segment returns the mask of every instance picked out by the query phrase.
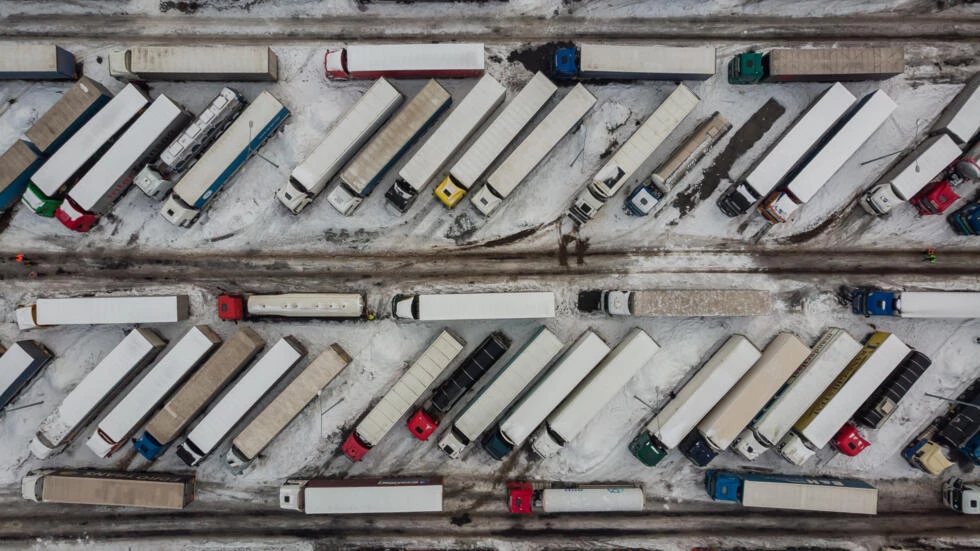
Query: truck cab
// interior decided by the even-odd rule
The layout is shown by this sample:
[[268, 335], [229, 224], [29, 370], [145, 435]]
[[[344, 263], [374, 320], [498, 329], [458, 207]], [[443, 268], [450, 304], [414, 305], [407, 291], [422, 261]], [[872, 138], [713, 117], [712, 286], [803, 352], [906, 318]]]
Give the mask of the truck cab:
[[144, 432], [142, 436], [134, 441], [134, 448], [145, 458], [151, 461], [157, 458], [165, 451], [168, 446], [160, 443], [146, 432]]
[[340, 49], [338, 50], [328, 50], [324, 59], [325, 74], [327, 79], [334, 80], [349, 80], [351, 76], [347, 69], [347, 53], [346, 49]]
[[632, 291], [607, 291], [603, 293], [602, 302], [604, 308], [607, 313], [611, 315], [615, 315], [628, 316], [632, 314]]
[[833, 439], [834, 446], [843, 454], [852, 457], [859, 454], [871, 444], [862, 437], [855, 425], [849, 423], [843, 426]]
[[932, 441], [938, 427], [938, 423], [944, 422], [944, 418], [940, 417], [935, 420], [904, 448], [901, 455], [910, 465], [936, 477], [954, 464], [945, 455], [941, 446]]
[[32, 183], [29, 183], [21, 199], [22, 203], [38, 215], [46, 217], [54, 217], [57, 210], [61, 203], [61, 200], [49, 197], [46, 195]]
[[149, 165], [145, 165], [137, 174], [134, 178], [133, 183], [149, 197], [159, 200], [163, 200], [168, 192], [173, 188], [174, 182], [166, 178], [161, 175]]
[[641, 434], [636, 437], [628, 446], [629, 451], [646, 466], [655, 466], [667, 456], [668, 451], [656, 442], [645, 429]]
[[513, 450], [513, 446], [508, 442], [501, 432], [498, 426], [493, 429], [483, 440], [482, 444], [484, 448], [494, 459], [501, 460]]
[[160, 213], [170, 222], [179, 227], [189, 227], [195, 222], [201, 211], [182, 205], [182, 201], [173, 194], [171, 194]]
[[286, 185], [276, 191], [276, 197], [292, 214], [298, 214], [310, 204], [312, 203], [313, 197], [295, 178], [291, 177]]
[[357, 462], [372, 448], [358, 436], [356, 432], [352, 432], [343, 443], [341, 448], [344, 454], [352, 461]]
[[759, 52], [749, 52], [735, 55], [728, 65], [728, 82], [731, 84], [754, 84], [762, 81], [765, 77], [767, 73], [765, 55]]
[[877, 291], [870, 289], [857, 289], [852, 292], [851, 299], [852, 312], [855, 314], [863, 314], [866, 318], [873, 315], [892, 316], [896, 315], [895, 309], [896, 293], [884, 291]]
[[327, 195], [327, 201], [339, 212], [345, 216], [351, 216], [364, 199], [347, 190], [343, 185], [338, 185]]
[[532, 509], [535, 499], [535, 492], [532, 484], [527, 482], [508, 482], [507, 486], [509, 501], [509, 510], [511, 513], [524, 514], [532, 514]]
[[717, 205], [724, 214], [730, 217], [734, 217], [739, 216], [747, 212], [758, 199], [755, 194], [751, 191], [748, 185], [744, 183], [740, 183], [728, 189], [717, 201]]
[[243, 320], [245, 316], [245, 308], [244, 297], [237, 295], [220, 295], [217, 302], [219, 319], [233, 321]]
[[705, 483], [706, 491], [713, 500], [720, 501], [741, 502], [741, 495], [742, 481], [737, 477], [729, 473], [710, 469], [705, 472]]
[[108, 56], [108, 67], [110, 75], [114, 78], [124, 81], [130, 81], [139, 80], [139, 76], [130, 71], [132, 54], [130, 49], [118, 50], [110, 52]]
[[942, 488], [942, 499], [945, 505], [954, 511], [966, 514], [980, 514], [980, 485], [967, 483], [958, 478], [950, 478], [945, 481]]
[[279, 496], [279, 505], [281, 509], [300, 511], [304, 511], [303, 492], [307, 481], [303, 480], [289, 479], [280, 487]]
[[802, 438], [794, 432], [792, 432], [782, 439], [779, 443], [776, 448], [777, 453], [790, 462], [796, 465], [801, 465], [815, 454], [813, 450], [806, 446]]
[[658, 206], [665, 196], [665, 192], [658, 186], [652, 183], [639, 186], [627, 197], [625, 205], [625, 210], [628, 215], [639, 216], [647, 216]]
[[873, 187], [869, 190], [861, 197], [860, 204], [867, 213], [876, 216], [887, 214], [895, 207], [903, 202], [901, 198], [895, 193], [891, 184], [886, 182]]
[[73, 231], [80, 232], [87, 232], [93, 227], [97, 220], [97, 215], [89, 213], [77, 206], [71, 198], [66, 198], [55, 212], [55, 217], [67, 228]]
[[783, 191], [774, 194], [764, 203], [758, 209], [766, 219], [773, 223], [785, 223], [801, 205], [794, 200], [787, 192]]
[[980, 234], [980, 203], [974, 203], [961, 208], [948, 217], [948, 221], [953, 228], [955, 232], [961, 235], [976, 235]]
[[577, 77], [579, 73], [579, 57], [580, 53], [577, 47], [572, 46], [567, 48], [558, 48], [555, 52], [552, 62], [552, 76], [561, 79], [573, 79]]
[[483, 185], [471, 198], [471, 202], [485, 217], [489, 217], [499, 206], [504, 201], [495, 195], [490, 189], [488, 185]]
[[43, 502], [42, 495], [43, 479], [46, 474], [56, 472], [53, 470], [50, 469], [46, 470], [30, 471], [22, 480], [22, 485], [21, 489], [23, 498], [35, 502]]
[[909, 202], [916, 207], [920, 215], [929, 215], [942, 214], [958, 200], [961, 198], [952, 188], [950, 181], [946, 180], [941, 180], [928, 185], [921, 191], [914, 196]]
[[468, 190], [457, 184], [451, 176], [447, 176], [441, 183], [437, 185], [434, 191], [435, 196], [448, 208], [453, 208], [465, 195]]

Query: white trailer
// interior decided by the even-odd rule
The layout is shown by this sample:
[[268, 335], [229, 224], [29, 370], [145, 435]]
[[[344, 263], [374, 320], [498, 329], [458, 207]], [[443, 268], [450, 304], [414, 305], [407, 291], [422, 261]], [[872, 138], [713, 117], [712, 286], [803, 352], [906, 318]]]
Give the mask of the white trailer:
[[450, 429], [446, 431], [437, 446], [453, 459], [459, 458], [468, 445], [479, 437], [544, 370], [560, 351], [563, 345], [561, 341], [545, 327], [541, 327], [535, 334], [470, 402], [457, 416]]
[[821, 478], [810, 475], [802, 476], [771, 474], [737, 473], [727, 471], [707, 470], [705, 478], [705, 488], [713, 500], [733, 502], [749, 507], [754, 507], [838, 513], [865, 514], [877, 514], [877, 489], [863, 481], [831, 478]]
[[44, 469], [29, 472], [22, 480], [21, 490], [23, 498], [34, 502], [70, 504], [93, 506], [117, 506], [183, 510], [194, 498], [195, 480], [194, 475], [153, 472], [120, 472], [93, 470], [68, 470]]
[[450, 320], [461, 320], [553, 318], [555, 314], [555, 297], [553, 292], [501, 292], [495, 293], [439, 294], [405, 295], [396, 295], [392, 302], [392, 312], [396, 318], [423, 321]]
[[538, 456], [546, 458], [558, 453], [565, 445], [576, 437], [586, 426], [621, 390], [626, 384], [656, 353], [661, 347], [641, 328], [634, 328], [624, 338], [602, 361], [548, 417], [538, 430], [530, 438], [530, 447]]
[[123, 80], [188, 80], [211, 81], [276, 81], [278, 77], [278, 58], [268, 46], [144, 46], [110, 52], [108, 59], [109, 73], [115, 78]]
[[895, 336], [885, 332], [876, 332], [870, 337], [864, 346], [794, 425], [792, 431], [781, 440], [776, 448], [779, 454], [792, 463], [801, 465], [826, 445], [874, 391], [908, 354], [911, 349]]
[[568, 214], [576, 224], [582, 224], [592, 219], [605, 202], [611, 198], [629, 182], [635, 180], [636, 173], [669, 135], [699, 103], [699, 98], [684, 85], [680, 84], [668, 97], [615, 153], [612, 157], [592, 178], [590, 182], [573, 202]]
[[197, 424], [177, 450], [177, 456], [189, 466], [195, 466], [201, 463], [204, 459], [273, 386], [295, 365], [306, 355], [306, 349], [291, 335], [282, 338], [239, 379], [236, 383]]
[[555, 93], [558, 89], [543, 73], [537, 72], [534, 76], [503, 110], [452, 167], [447, 178], [435, 188], [435, 195], [449, 208], [454, 207], [477, 182], [490, 166], [516, 138]]
[[353, 461], [358, 461], [388, 433], [403, 417], [434, 381], [444, 374], [455, 359], [461, 352], [465, 344], [461, 339], [445, 328], [416, 360], [402, 376], [360, 422], [342, 445], [343, 452]]
[[379, 78], [331, 129], [320, 143], [304, 161], [292, 171], [288, 181], [275, 193], [278, 199], [292, 214], [297, 214], [307, 207], [341, 169], [364, 145], [391, 116], [404, 99], [404, 95], [383, 78]]
[[29, 447], [34, 456], [44, 459], [53, 454], [60, 453], [85, 426], [140, 370], [151, 362], [167, 343], [150, 329], [134, 329], [87, 374], [65, 398], [55, 411], [50, 414], [41, 424]]
[[353, 45], [346, 48], [327, 51], [324, 60], [326, 78], [331, 80], [372, 79], [381, 77], [398, 78], [460, 78], [479, 77], [484, 73], [485, 65], [484, 45], [480, 43], [443, 43], [439, 44], [415, 44]]
[[935, 122], [930, 130], [930, 134], [947, 133], [960, 144], [968, 144], [980, 128], [980, 73], [976, 73], [944, 110]]
[[899, 204], [908, 201], [962, 155], [961, 149], [948, 134], [942, 134], [927, 139], [889, 168], [861, 198], [860, 203], [866, 212], [873, 215], [883, 215]]
[[221, 342], [220, 338], [208, 325], [199, 325], [191, 328], [152, 368], [99, 423], [97, 428], [88, 440], [87, 445], [97, 456], [104, 458], [109, 457], [124, 444], [137, 428], [139, 428], [177, 386], [183, 383], [202, 362]]
[[30, 44], [6, 43], [0, 45], [0, 80], [68, 80], [75, 79], [77, 75], [75, 58], [72, 53], [58, 46], [51, 44]]
[[644, 510], [644, 495], [641, 488], [634, 486], [616, 486], [594, 485], [553, 488], [549, 487], [536, 489], [534, 484], [527, 482], [509, 482], [507, 486], [509, 495], [509, 507], [511, 513], [532, 514], [535, 509], [543, 513], [578, 513], [601, 512], [639, 512]]
[[492, 431], [483, 440], [483, 447], [494, 458], [500, 460], [512, 451], [520, 447], [549, 414], [599, 363], [610, 351], [609, 346], [590, 329], [585, 332], [519, 402], [513, 407], [508, 412]]
[[37, 375], [44, 366], [49, 363], [53, 356], [49, 350], [38, 341], [22, 340], [15, 343], [5, 351], [0, 347], [0, 400], [0, 414]]
[[275, 295], [250, 295], [245, 299], [238, 295], [220, 295], [218, 301], [218, 309], [219, 317], [224, 320], [239, 320], [252, 317], [329, 318], [334, 319], [357, 318], [365, 315], [365, 296], [358, 293], [286, 293]]
[[303, 480], [291, 479], [286, 481], [280, 489], [280, 508], [299, 511], [308, 514], [370, 514], [442, 512], [443, 481], [441, 477], [425, 478], [354, 479], [344, 480], [321, 479]]
[[33, 305], [21, 307], [16, 310], [17, 323], [21, 331], [41, 326], [66, 325], [123, 324], [149, 324], [172, 323], [184, 320], [189, 317], [189, 297], [185, 295], [168, 296], [87, 297], [75, 298], [40, 299]]
[[401, 169], [395, 182], [385, 195], [387, 202], [403, 213], [411, 207], [419, 193], [423, 191], [430, 181], [437, 177], [439, 172], [446, 163], [490, 117], [503, 102], [507, 90], [495, 79], [488, 74], [483, 76], [464, 98]]
[[841, 328], [830, 328], [813, 347], [809, 355], [766, 407], [739, 436], [732, 446], [733, 450], [746, 459], [754, 460], [788, 434], [794, 424], [843, 370], [854, 356], [861, 350], [862, 346]]
[[783, 186], [771, 193], [759, 209], [768, 220], [774, 223], [786, 222], [798, 208], [813, 198], [831, 179], [840, 169], [891, 115], [898, 105], [883, 91], [879, 90], [864, 97], [843, 118], [832, 135], [826, 138], [816, 151], [811, 153], [787, 178]]
[[980, 318], [980, 292], [900, 292], [894, 304], [894, 310], [899, 317], [908, 318], [934, 318], [941, 319], [964, 318]]
[[636, 79], [669, 80], [706, 80], [716, 73], [716, 54], [714, 46], [677, 47], [650, 45], [622, 45], [583, 43], [574, 50], [574, 66], [563, 63], [562, 54], [568, 55], [566, 50], [559, 50], [556, 54], [558, 59], [555, 64], [555, 75], [568, 78], [629, 80]]
[[[648, 317], [667, 316], [702, 317], [707, 316], [759, 316], [771, 314], [771, 298], [770, 291], [737, 289], [668, 289], [664, 290], [621, 291], [601, 291], [600, 303], [603, 310], [612, 315]], [[580, 309], [583, 300], [590, 292], [580, 293]]]
[[264, 410], [235, 437], [226, 458], [226, 463], [236, 472], [240, 472], [266, 448], [272, 441], [350, 362], [351, 358], [339, 344], [334, 343], [305, 368]]

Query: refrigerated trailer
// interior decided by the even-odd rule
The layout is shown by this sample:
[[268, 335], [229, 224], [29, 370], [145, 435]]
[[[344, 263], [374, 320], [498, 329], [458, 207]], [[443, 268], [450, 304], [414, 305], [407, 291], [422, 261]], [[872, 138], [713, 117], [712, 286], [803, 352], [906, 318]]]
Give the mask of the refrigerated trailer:
[[644, 495], [642, 489], [636, 486], [576, 485], [568, 487], [556, 488], [549, 487], [537, 488], [531, 482], [507, 482], [509, 509], [511, 513], [531, 514], [536, 510], [541, 513], [549, 514], [558, 513], [639, 512], [644, 510]]
[[899, 365], [860, 407], [854, 417], [855, 421], [870, 428], [879, 429], [891, 416], [895, 411], [899, 403], [915, 383], [931, 365], [933, 361], [924, 354], [916, 350], [912, 350]]
[[371, 79], [383, 77], [394, 78], [458, 78], [479, 77], [485, 73], [484, 47], [483, 43], [444, 43], [440, 44], [410, 44], [354, 45], [340, 49], [327, 51], [324, 60], [326, 78], [332, 80]]
[[31, 453], [39, 459], [44, 459], [63, 450], [80, 431], [147, 365], [151, 362], [167, 343], [154, 332], [148, 329], [134, 329], [89, 372], [64, 399], [58, 407], [42, 422], [29, 446]]
[[323, 190], [331, 180], [391, 116], [404, 99], [404, 95], [383, 78], [379, 78], [331, 129], [320, 143], [304, 161], [292, 171], [288, 180], [275, 194], [278, 199], [292, 214], [297, 214], [307, 207]]
[[256, 317], [313, 318], [344, 319], [359, 318], [365, 316], [365, 295], [357, 293], [287, 293], [275, 295], [250, 295], [245, 299], [239, 295], [219, 295], [218, 300], [218, 315], [221, 320], [239, 320]]
[[278, 81], [278, 58], [268, 46], [222, 46], [145, 46], [113, 51], [108, 56], [109, 74], [115, 78], [126, 81], [135, 80], [251, 81]]
[[589, 312], [602, 311], [611, 315], [645, 317], [670, 316], [694, 317], [715, 316], [757, 316], [768, 315], [771, 311], [771, 297], [769, 291], [732, 289], [667, 289], [632, 291], [594, 290], [580, 292], [578, 299], [578, 310]]
[[962, 155], [962, 151], [949, 135], [943, 134], [928, 138], [894, 164], [878, 179], [876, 183], [861, 196], [859, 202], [866, 212], [873, 215], [885, 215], [901, 203], [908, 201], [945, 170], [952, 163]]
[[21, 331], [41, 326], [68, 325], [125, 324], [157, 324], [178, 322], [189, 318], [189, 297], [185, 295], [168, 296], [85, 297], [69, 298], [37, 299], [36, 304], [17, 308], [16, 315], [18, 325]]
[[0, 80], [72, 80], [77, 77], [76, 62], [72, 53], [58, 46], [51, 44], [29, 44], [5, 43], [0, 45]]
[[40, 342], [31, 340], [22, 340], [15, 343], [0, 356], [0, 415], [21, 391], [25, 389], [44, 367], [50, 362], [53, 357], [52, 353]]
[[854, 291], [851, 298], [852, 312], [866, 316], [881, 315], [909, 318], [980, 318], [980, 292], [941, 291], [925, 292], [895, 292], [879, 290], [871, 288], [862, 288]]
[[53, 154], [111, 100], [113, 96], [104, 86], [88, 77], [82, 76], [72, 87], [25, 132], [26, 139], [41, 155], [46, 157]]
[[308, 480], [289, 479], [280, 488], [280, 508], [299, 511], [308, 514], [371, 514], [443, 512], [443, 481], [441, 477], [424, 478], [351, 479], [345, 480], [314, 479]]
[[404, 295], [396, 295], [392, 302], [392, 311], [395, 318], [424, 321], [445, 320], [521, 319], [539, 318], [546, 319], [555, 317], [555, 296], [553, 292], [501, 292], [495, 293], [440, 294]]
[[947, 133], [960, 144], [968, 144], [980, 128], [980, 73], [975, 73], [943, 111], [934, 123], [929, 132], [930, 134]]
[[29, 472], [23, 479], [21, 489], [23, 498], [34, 502], [86, 505], [93, 506], [116, 506], [164, 509], [183, 509], [194, 499], [195, 479], [194, 475], [151, 472], [125, 472], [90, 470], [70, 470], [44, 469]]
[[714, 75], [716, 70], [716, 59], [715, 48], [711, 46], [681, 47], [601, 44], [584, 43], [576, 46], [556, 49], [552, 63], [553, 77], [565, 79], [603, 79], [626, 80], [642, 79], [651, 80], [705, 80]]
[[839, 48], [814, 48], [774, 49], [764, 54], [760, 52], [750, 52], [736, 55], [728, 64], [728, 80], [730, 84], [752, 84], [760, 82], [778, 83], [783, 82], [809, 82], [883, 80], [904, 73], [904, 49], [900, 47], [869, 48], [865, 47], [843, 47]]
[[863, 481], [805, 476], [753, 474], [713, 470], [705, 472], [705, 484], [708, 495], [714, 500], [735, 502], [747, 507], [754, 507], [854, 514], [877, 514], [877, 489]]
[[22, 140], [16, 140], [0, 157], [0, 213], [4, 212], [9, 207], [19, 200], [25, 191], [32, 176], [44, 162], [44, 158], [31, 148], [30, 144]]

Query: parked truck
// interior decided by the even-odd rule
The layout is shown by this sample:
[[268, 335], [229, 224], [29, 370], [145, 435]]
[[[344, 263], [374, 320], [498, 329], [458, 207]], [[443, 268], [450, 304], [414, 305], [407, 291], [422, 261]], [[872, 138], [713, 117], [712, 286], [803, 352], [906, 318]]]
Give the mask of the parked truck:
[[325, 188], [332, 179], [392, 115], [404, 99], [404, 95], [383, 78], [379, 78], [331, 129], [320, 143], [303, 162], [292, 171], [288, 180], [276, 193], [277, 198], [292, 214], [298, 214], [310, 204]]
[[843, 47], [839, 48], [812, 48], [774, 49], [767, 52], [749, 52], [736, 55], [728, 64], [728, 80], [730, 84], [753, 84], [761, 82], [775, 83], [788, 82], [809, 82], [883, 80], [904, 73], [904, 49], [900, 47], [869, 48], [865, 47]]
[[980, 514], [980, 485], [973, 483], [968, 483], [958, 478], [952, 477], [944, 481], [942, 488], [942, 499], [944, 504], [949, 508], [954, 511], [965, 514]]
[[868, 316], [896, 316], [906, 318], [973, 318], [980, 317], [980, 292], [939, 291], [927, 292], [911, 292], [907, 291], [895, 292], [869, 288], [858, 288], [851, 293], [851, 307], [853, 313]]
[[545, 319], [555, 317], [555, 297], [553, 292], [502, 292], [496, 293], [396, 295], [392, 302], [392, 311], [395, 318], [423, 321], [446, 320], [520, 319], [540, 318]]
[[189, 315], [189, 297], [185, 295], [167, 296], [86, 297], [70, 298], [37, 299], [35, 304], [16, 308], [15, 315], [20, 330], [26, 330], [38, 327], [60, 325], [131, 324], [150, 324], [173, 323], [187, 319]]
[[35, 502], [99, 506], [118, 506], [163, 509], [183, 509], [194, 499], [195, 479], [194, 475], [153, 472], [131, 472], [119, 471], [43, 469], [31, 471], [22, 479], [22, 498]]
[[355, 293], [287, 293], [275, 295], [249, 295], [247, 299], [240, 295], [219, 295], [218, 300], [218, 314], [220, 319], [236, 321], [258, 317], [353, 319], [365, 317], [365, 298], [363, 294]]
[[443, 435], [437, 446], [453, 459], [459, 458], [470, 443], [477, 440], [546, 368], [562, 349], [562, 343], [552, 332], [542, 326], [496, 375], [488, 382], [456, 417], [451, 427]]
[[0, 401], [0, 416], [6, 408], [31, 382], [52, 359], [53, 355], [44, 345], [37, 341], [31, 340], [22, 340], [15, 343], [4, 352], [0, 346]]
[[[970, 442], [980, 431], [980, 381], [975, 381], [959, 394], [937, 426], [937, 430], [932, 439], [938, 444], [957, 449], [967, 446]], [[965, 453], [968, 458], [975, 459], [975, 449], [972, 453]], [[977, 443], [973, 443], [974, 449]]]
[[71, 52], [53, 44], [4, 43], [0, 45], [0, 80], [74, 80], [78, 75], [75, 57]]
[[403, 213], [409, 209], [418, 196], [439, 173], [448, 160], [456, 154], [469, 139], [490, 117], [503, 102], [507, 90], [490, 75], [485, 74], [401, 169], [395, 182], [385, 195], [388, 203]]
[[439, 477], [417, 477], [412, 478], [356, 479], [339, 480], [323, 479], [291, 479], [286, 481], [280, 489], [280, 508], [298, 511], [308, 514], [367, 514], [443, 512], [443, 479]]
[[645, 317], [670, 316], [696, 317], [711, 316], [757, 316], [768, 315], [771, 311], [770, 291], [733, 289], [665, 289], [634, 291], [592, 290], [579, 292], [578, 307], [580, 311], [590, 312], [601, 311], [611, 315]]
[[947, 133], [959, 144], [969, 144], [980, 128], [980, 73], [975, 73], [939, 116], [934, 123], [929, 132], [931, 134]]
[[72, 440], [142, 369], [150, 363], [165, 346], [166, 342], [156, 333], [148, 329], [134, 329], [87, 374], [64, 399], [58, 407], [41, 423], [35, 436], [30, 442], [29, 449], [36, 458], [43, 459], [61, 452]]
[[962, 154], [934, 180], [923, 188], [910, 199], [909, 203], [916, 207], [920, 215], [931, 215], [942, 214], [962, 197], [953, 189], [967, 182], [975, 182], [980, 180], [980, 139]]
[[666, 457], [670, 450], [678, 446], [681, 442], [728, 392], [759, 358], [761, 354], [743, 335], [733, 335], [704, 363], [657, 414], [645, 428], [628, 446], [630, 452], [647, 466], [655, 466]]
[[21, 198], [32, 176], [44, 162], [44, 158], [35, 151], [27, 141], [17, 140], [0, 156], [0, 213], [4, 212]]
[[392, 78], [467, 78], [483, 76], [485, 70], [484, 45], [480, 43], [419, 44], [352, 45], [342, 49], [328, 50], [324, 59], [326, 78], [330, 80], [372, 79], [383, 77]]
[[959, 209], [950, 215], [947, 220], [955, 232], [961, 235], [980, 235], [980, 202], [976, 202], [965, 206]]
[[644, 510], [644, 495], [642, 489], [636, 486], [606, 485], [576, 485], [558, 488], [544, 487], [528, 482], [507, 482], [509, 509], [511, 513], [528, 514], [535, 512], [548, 514], [565, 513], [639, 512]]
[[920, 351], [912, 350], [891, 374], [871, 395], [861, 406], [855, 415], [854, 420], [863, 425], [873, 429], [879, 429], [895, 411], [899, 403], [915, 383], [932, 364], [932, 360]]
[[861, 198], [860, 203], [866, 212], [873, 215], [884, 215], [899, 204], [910, 200], [939, 174], [961, 155], [962, 151], [949, 135], [941, 134], [927, 139], [889, 168]]
[[594, 217], [600, 208], [622, 188], [633, 179], [639, 169], [671, 133], [698, 104], [700, 99], [684, 85], [680, 84], [616, 152], [594, 176], [586, 187], [575, 199], [567, 214], [577, 224], [583, 224]]
[[268, 46], [149, 46], [135, 47], [110, 52], [108, 58], [109, 73], [112, 77], [126, 81], [166, 80], [223, 81], [269, 81], [274, 82], [278, 80], [278, 58]]
[[877, 489], [864, 481], [804, 476], [739, 473], [711, 469], [705, 473], [705, 484], [708, 495], [714, 500], [735, 502], [747, 507], [773, 508], [806, 511], [873, 515], [877, 513]]
[[552, 73], [555, 78], [565, 79], [658, 80], [706, 80], [716, 73], [716, 55], [714, 46], [677, 47], [644, 45], [622, 45], [583, 43], [576, 46], [558, 48], [555, 52], [552, 63]]

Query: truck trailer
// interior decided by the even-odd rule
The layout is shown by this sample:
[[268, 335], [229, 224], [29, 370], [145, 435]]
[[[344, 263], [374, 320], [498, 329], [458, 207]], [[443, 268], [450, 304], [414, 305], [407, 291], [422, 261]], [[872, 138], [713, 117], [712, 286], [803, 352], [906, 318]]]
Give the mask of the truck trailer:
[[904, 49], [900, 47], [869, 48], [865, 47], [844, 47], [840, 48], [813, 48], [773, 49], [766, 53], [750, 52], [736, 55], [728, 64], [728, 80], [730, 84], [742, 84], [796, 82], [820, 82], [882, 80], [904, 73]]
[[55, 104], [42, 115], [35, 122], [25, 133], [26, 139], [41, 156], [48, 157], [52, 155], [112, 99], [113, 95], [104, 86], [88, 77], [82, 76]]
[[928, 138], [890, 167], [860, 199], [861, 207], [871, 215], [884, 215], [899, 204], [910, 200], [963, 153], [960, 148], [949, 135], [943, 134]]
[[278, 58], [268, 46], [222, 46], [144, 46], [112, 51], [108, 57], [109, 72], [112, 77], [126, 81], [168, 80], [195, 81], [267, 81], [274, 82], [278, 80]]
[[235, 321], [258, 317], [353, 319], [365, 317], [365, 298], [363, 294], [355, 293], [287, 293], [275, 295], [249, 295], [247, 299], [239, 295], [219, 295], [218, 300], [218, 314], [220, 319]]
[[552, 63], [552, 73], [555, 78], [565, 79], [624, 80], [706, 80], [716, 73], [716, 55], [714, 46], [677, 47], [646, 45], [622, 45], [583, 43], [576, 46], [557, 48]]
[[485, 70], [484, 47], [483, 43], [459, 43], [419, 44], [352, 45], [345, 48], [327, 51], [324, 60], [326, 78], [330, 80], [372, 79], [384, 77], [394, 78], [470, 78], [483, 76]]
[[891, 374], [871, 395], [858, 410], [854, 417], [856, 422], [873, 429], [879, 429], [887, 421], [897, 408], [898, 404], [916, 382], [932, 364], [931, 359], [919, 351], [912, 350]]
[[17, 140], [0, 156], [0, 213], [4, 212], [19, 200], [26, 189], [31, 177], [44, 162], [44, 158], [35, 151], [27, 141]]
[[980, 73], [976, 73], [964, 86], [961, 90], [947, 106], [934, 123], [929, 132], [931, 134], [947, 133], [959, 144], [968, 144], [980, 128]]
[[823, 512], [873, 515], [877, 513], [877, 489], [862, 481], [805, 476], [756, 474], [714, 470], [707, 470], [705, 476], [705, 484], [708, 495], [714, 500], [735, 502], [747, 507], [753, 507]]
[[549, 319], [555, 317], [555, 297], [553, 292], [501, 292], [495, 293], [397, 295], [392, 300], [392, 312], [395, 318], [423, 321], [450, 320], [523, 319]]
[[0, 45], [0, 80], [74, 80], [78, 75], [75, 58], [72, 53], [58, 46], [51, 44], [37, 44], [5, 43]]
[[173, 323], [185, 320], [189, 317], [189, 297], [185, 295], [165, 296], [90, 297], [38, 299], [35, 304], [17, 308], [15, 313], [18, 325], [22, 331], [38, 327], [61, 325], [134, 324], [150, 324]]
[[17, 396], [22, 391], [28, 386], [39, 373], [53, 358], [53, 354], [40, 342], [32, 340], [22, 340], [16, 342], [0, 355], [0, 415]]
[[22, 498], [35, 502], [98, 506], [116, 506], [179, 510], [184, 508], [194, 499], [195, 479], [194, 475], [153, 472], [42, 469], [29, 472], [22, 480]]
[[622, 316], [651, 317], [665, 316], [678, 317], [733, 316], [761, 316], [771, 314], [771, 299], [769, 291], [736, 289], [666, 289], [634, 291], [595, 290], [579, 292], [578, 307], [580, 311], [590, 312], [601, 311], [611, 315]]
[[907, 291], [895, 292], [866, 288], [862, 288], [852, 291], [851, 304], [853, 313], [868, 316], [896, 316], [906, 318], [932, 318], [943, 319], [980, 317], [980, 292], [941, 291], [925, 292], [911, 292]]
[[548, 487], [540, 488], [529, 482], [507, 482], [509, 509], [511, 513], [530, 514], [537, 512], [546, 514], [565, 513], [639, 512], [644, 510], [644, 495], [642, 489], [636, 486], [596, 485], [579, 485], [557, 488]]
[[439, 477], [417, 477], [412, 478], [362, 479], [335, 480], [327, 479], [291, 479], [286, 481], [280, 489], [280, 508], [298, 511], [308, 514], [353, 514], [430, 513], [443, 511], [443, 479]]

